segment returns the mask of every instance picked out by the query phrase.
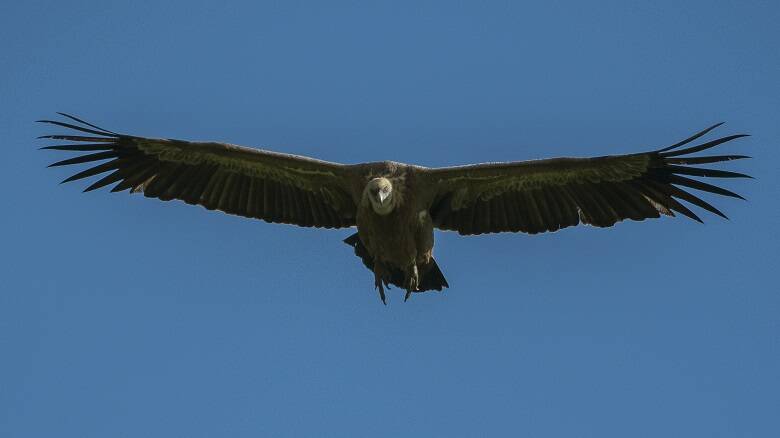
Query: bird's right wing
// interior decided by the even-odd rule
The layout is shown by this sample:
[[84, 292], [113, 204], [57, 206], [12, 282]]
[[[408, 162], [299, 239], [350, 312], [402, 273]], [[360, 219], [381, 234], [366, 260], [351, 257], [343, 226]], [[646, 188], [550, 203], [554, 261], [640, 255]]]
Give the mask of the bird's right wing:
[[163, 200], [176, 199], [229, 213], [273, 222], [315, 227], [335, 228], [355, 226], [356, 209], [352, 192], [350, 167], [309, 158], [220, 143], [148, 138], [119, 134], [97, 127], [72, 116], [62, 114], [80, 125], [49, 120], [39, 121], [79, 131], [79, 135], [48, 135], [41, 138], [64, 140], [72, 143], [43, 147], [52, 150], [86, 152], [90, 153], [57, 162], [50, 166], [60, 166], [108, 160], [63, 180], [67, 182], [111, 172], [88, 187], [85, 192], [115, 183], [112, 192], [128, 190]]
[[679, 148], [701, 137], [719, 125], [715, 125], [667, 148], [645, 153], [587, 158], [563, 158], [507, 163], [492, 163], [422, 170], [423, 185], [434, 188], [430, 213], [436, 227], [465, 234], [478, 234], [510, 231], [532, 233], [551, 231], [583, 223], [606, 228], [624, 219], [640, 220], [657, 217], [661, 214], [673, 216], [676, 211], [700, 222], [698, 216], [678, 201], [682, 200], [724, 217], [718, 209], [684, 189], [689, 188], [726, 196], [742, 198], [730, 191], [685, 176], [728, 178], [748, 176], [740, 173], [688, 166], [748, 158], [742, 155], [725, 155], [693, 157], [687, 155], [711, 148], [745, 135], [733, 135], [683, 149]]

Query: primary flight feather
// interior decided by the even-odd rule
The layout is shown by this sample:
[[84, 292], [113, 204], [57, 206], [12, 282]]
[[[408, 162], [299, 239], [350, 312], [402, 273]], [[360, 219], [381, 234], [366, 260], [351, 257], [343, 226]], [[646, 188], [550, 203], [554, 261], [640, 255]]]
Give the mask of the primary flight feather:
[[625, 219], [640, 220], [679, 213], [700, 222], [700, 218], [680, 200], [726, 218], [720, 210], [686, 190], [692, 189], [743, 199], [739, 194], [689, 177], [739, 178], [750, 177], [740, 173], [692, 166], [748, 158], [743, 155], [689, 156], [747, 135], [732, 135], [693, 146], [687, 146], [722, 124], [717, 124], [671, 146], [649, 152], [588, 158], [559, 158], [519, 162], [491, 163], [441, 168], [428, 168], [389, 161], [347, 165], [304, 157], [221, 143], [145, 138], [108, 131], [70, 115], [59, 113], [70, 121], [42, 120], [38, 121], [74, 130], [79, 134], [46, 135], [41, 137], [69, 142], [42, 148], [87, 153], [51, 164], [58, 166], [104, 161], [63, 180], [67, 182], [109, 173], [86, 188], [85, 192], [113, 184], [112, 192], [127, 190], [163, 200], [178, 199], [188, 203], [269, 222], [328, 228], [357, 227], [357, 232], [345, 240], [374, 274], [374, 285], [385, 303], [385, 288], [392, 284], [406, 289], [405, 300], [413, 293], [450, 287], [432, 256], [435, 228], [455, 231], [463, 235], [503, 232], [535, 233], [553, 231], [582, 223], [605, 228]]

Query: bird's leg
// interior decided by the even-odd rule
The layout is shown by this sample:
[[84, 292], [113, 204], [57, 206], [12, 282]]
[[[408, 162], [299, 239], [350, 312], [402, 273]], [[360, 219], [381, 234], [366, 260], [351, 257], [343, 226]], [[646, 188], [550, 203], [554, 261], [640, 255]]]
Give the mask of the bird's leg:
[[418, 271], [416, 263], [412, 263], [407, 273], [406, 288], [406, 292], [404, 300], [406, 302], [409, 298], [412, 292], [418, 289], [419, 282], [419, 278]]
[[380, 298], [384, 305], [386, 305], [386, 300], [384, 288], [383, 283], [383, 270], [379, 263], [375, 261], [374, 265], [374, 269], [373, 269], [375, 277], [375, 287], [379, 292]]

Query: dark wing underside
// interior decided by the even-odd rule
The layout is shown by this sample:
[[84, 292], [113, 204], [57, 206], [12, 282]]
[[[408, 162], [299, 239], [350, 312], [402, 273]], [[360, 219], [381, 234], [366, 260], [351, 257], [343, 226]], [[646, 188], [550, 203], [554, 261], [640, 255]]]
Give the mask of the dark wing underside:
[[672, 146], [648, 153], [590, 158], [563, 158], [511, 163], [495, 163], [425, 170], [426, 183], [437, 186], [437, 194], [430, 209], [434, 224], [440, 229], [453, 230], [465, 235], [500, 232], [517, 232], [536, 233], [556, 230], [582, 223], [607, 228], [624, 219], [641, 220], [658, 217], [662, 214], [672, 216], [677, 212], [701, 222], [699, 217], [679, 201], [684, 201], [726, 218], [717, 208], [686, 190], [693, 189], [720, 195], [744, 199], [736, 193], [688, 177], [745, 178], [744, 174], [692, 166], [748, 158], [743, 155], [719, 155], [694, 157], [688, 156], [746, 135], [731, 135], [695, 146], [679, 149], [715, 129], [720, 123]]
[[64, 140], [69, 144], [48, 146], [41, 149], [81, 152], [85, 154], [54, 163], [51, 167], [87, 163], [94, 165], [64, 180], [66, 182], [108, 173], [85, 189], [89, 191], [113, 184], [112, 192], [124, 191], [143, 192], [145, 196], [166, 200], [176, 199], [233, 214], [274, 222], [316, 227], [336, 228], [354, 226], [356, 208], [348, 191], [346, 166], [302, 157], [219, 143], [199, 143], [167, 139], [153, 139], [119, 134], [97, 127], [72, 116], [61, 114], [78, 124], [47, 120], [39, 121], [79, 131], [79, 135], [47, 135], [40, 138]]

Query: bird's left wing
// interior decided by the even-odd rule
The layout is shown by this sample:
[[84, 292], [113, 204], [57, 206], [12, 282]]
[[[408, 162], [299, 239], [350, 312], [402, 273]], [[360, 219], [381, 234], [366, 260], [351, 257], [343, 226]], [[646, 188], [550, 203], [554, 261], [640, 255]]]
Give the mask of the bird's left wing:
[[731, 191], [693, 179], [687, 176], [724, 178], [749, 177], [740, 173], [688, 166], [748, 158], [743, 155], [724, 155], [692, 157], [688, 154], [705, 150], [746, 135], [732, 135], [695, 146], [679, 149], [713, 130], [719, 123], [674, 145], [652, 152], [590, 158], [563, 158], [507, 163], [494, 163], [421, 170], [422, 183], [436, 192], [431, 198], [430, 213], [436, 227], [468, 235], [509, 231], [532, 233], [551, 231], [583, 223], [606, 228], [624, 219], [641, 220], [658, 217], [662, 214], [673, 216], [675, 211], [701, 222], [697, 215], [677, 200], [682, 200], [724, 217], [719, 210], [684, 189], [695, 189], [726, 196], [742, 198]]
[[80, 131], [78, 135], [47, 135], [40, 138], [63, 140], [71, 143], [44, 147], [51, 150], [84, 152], [86, 154], [56, 162], [50, 166], [72, 165], [107, 160], [67, 178], [63, 182], [71, 181], [111, 172], [88, 187], [87, 192], [113, 183], [112, 192], [127, 190], [143, 192], [145, 196], [166, 200], [176, 199], [229, 213], [273, 222], [325, 228], [349, 227], [355, 225], [355, 206], [351, 192], [351, 176], [349, 166], [298, 156], [220, 143], [206, 142], [192, 142], [169, 139], [155, 139], [119, 134], [103, 129], [72, 116], [60, 113], [77, 124], [48, 120], [42, 122]]

